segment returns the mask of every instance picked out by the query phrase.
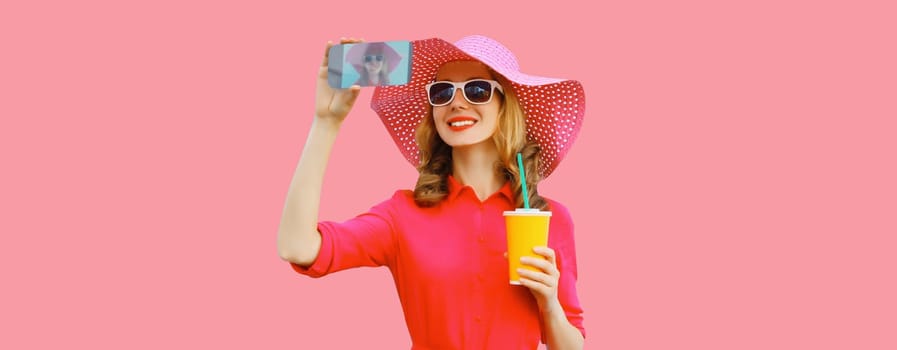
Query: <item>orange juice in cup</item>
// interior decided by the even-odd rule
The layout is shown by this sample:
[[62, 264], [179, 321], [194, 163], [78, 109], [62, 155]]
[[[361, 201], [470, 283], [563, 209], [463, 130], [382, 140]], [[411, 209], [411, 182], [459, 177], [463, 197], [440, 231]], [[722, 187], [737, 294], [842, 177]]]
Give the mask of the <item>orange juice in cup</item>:
[[524, 256], [528, 256], [545, 259], [544, 257], [533, 252], [533, 248], [539, 246], [547, 246], [548, 242], [548, 233], [551, 211], [541, 211], [538, 209], [527, 209], [519, 208], [514, 211], [507, 211], [503, 212], [506, 223], [509, 268], [510, 284], [520, 285], [517, 269], [522, 268], [534, 271], [542, 271], [527, 265], [520, 264], [520, 258]]

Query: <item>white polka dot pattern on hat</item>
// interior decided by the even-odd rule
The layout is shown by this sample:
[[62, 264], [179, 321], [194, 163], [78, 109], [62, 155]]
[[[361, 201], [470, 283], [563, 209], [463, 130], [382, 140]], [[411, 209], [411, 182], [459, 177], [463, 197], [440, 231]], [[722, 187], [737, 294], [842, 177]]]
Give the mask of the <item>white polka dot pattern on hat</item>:
[[476, 60], [485, 64], [510, 81], [525, 113], [528, 139], [537, 143], [542, 147], [540, 174], [544, 178], [551, 174], [569, 150], [580, 130], [585, 110], [585, 95], [580, 83], [574, 80], [566, 80], [533, 76], [521, 73], [515, 56], [500, 43], [482, 36], [471, 36], [460, 40], [454, 45], [438, 38], [412, 41], [412, 75], [408, 84], [376, 87], [370, 106], [378, 114], [400, 150], [411, 164], [417, 166], [419, 162], [419, 150], [415, 140], [416, 128], [430, 107], [427, 101], [425, 85], [433, 80], [439, 67], [448, 62], [459, 60]]

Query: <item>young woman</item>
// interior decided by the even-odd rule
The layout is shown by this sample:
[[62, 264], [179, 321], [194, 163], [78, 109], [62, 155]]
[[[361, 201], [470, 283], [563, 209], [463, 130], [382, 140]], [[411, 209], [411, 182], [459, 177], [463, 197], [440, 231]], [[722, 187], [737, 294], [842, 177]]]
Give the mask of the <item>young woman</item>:
[[[577, 272], [572, 219], [564, 205], [538, 195], [537, 183], [552, 172], [572, 145], [581, 125], [585, 104], [583, 88], [577, 81], [538, 77], [520, 73], [514, 54], [496, 41], [482, 36], [471, 36], [452, 44], [439, 39], [413, 41], [412, 62], [413, 77], [407, 85], [377, 87], [371, 103], [404, 156], [421, 172], [414, 190], [401, 190], [369, 211], [343, 223], [318, 222], [318, 209], [324, 171], [335, 137], [357, 98], [360, 87], [334, 91], [327, 84], [327, 56], [319, 73], [315, 113], [308, 139], [288, 192], [278, 238], [279, 253], [297, 272], [314, 277], [358, 266], [387, 266], [393, 275], [414, 349], [535, 349], [541, 340], [552, 349], [582, 349], [584, 338], [583, 318], [575, 287]], [[522, 263], [536, 268], [538, 272], [521, 270], [521, 285], [509, 285], [506, 233], [502, 212], [524, 206], [516, 158], [517, 152], [523, 153], [530, 206], [551, 211], [548, 247], [535, 247], [534, 252], [546, 259], [522, 258]]]

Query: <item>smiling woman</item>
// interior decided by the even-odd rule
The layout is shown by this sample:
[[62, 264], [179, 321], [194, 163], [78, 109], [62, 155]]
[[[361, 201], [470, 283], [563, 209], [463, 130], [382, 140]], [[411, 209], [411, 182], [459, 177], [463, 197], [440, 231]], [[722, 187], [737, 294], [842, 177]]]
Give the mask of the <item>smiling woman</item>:
[[[576, 287], [577, 271], [572, 219], [564, 206], [538, 194], [538, 182], [552, 173], [575, 140], [585, 112], [584, 92], [578, 81], [531, 76], [520, 72], [514, 55], [497, 41], [481, 36], [471, 36], [452, 44], [437, 38], [413, 42], [412, 68], [415, 72], [409, 84], [377, 87], [371, 103], [404, 156], [421, 173], [414, 190], [402, 190], [362, 215], [342, 223], [317, 220], [324, 169], [337, 133], [359, 94], [359, 86], [338, 91], [327, 86], [327, 57], [319, 74], [315, 118], [289, 190], [278, 235], [279, 254], [299, 273], [315, 277], [358, 266], [387, 266], [393, 274], [414, 349], [470, 349], [474, 348], [535, 349], [543, 341], [552, 349], [582, 349], [585, 332]], [[504, 212], [523, 207], [525, 202], [551, 213], [548, 244], [532, 250], [544, 259], [521, 258], [519, 286], [509, 282]], [[528, 192], [524, 192], [515, 156], [523, 154]]]

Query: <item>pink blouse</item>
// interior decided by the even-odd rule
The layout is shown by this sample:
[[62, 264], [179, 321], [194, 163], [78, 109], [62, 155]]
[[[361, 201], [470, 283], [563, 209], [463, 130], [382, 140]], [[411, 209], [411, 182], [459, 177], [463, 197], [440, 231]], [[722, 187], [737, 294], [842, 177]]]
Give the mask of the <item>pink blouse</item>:
[[[392, 273], [414, 349], [535, 349], [541, 340], [540, 313], [534, 298], [526, 287], [509, 284], [508, 263], [504, 256], [507, 246], [503, 211], [514, 210], [513, 194], [508, 183], [484, 201], [479, 200], [471, 187], [462, 185], [449, 176], [449, 195], [439, 204], [431, 209], [416, 206], [411, 190], [397, 191], [393, 197], [375, 206], [369, 211], [343, 223], [322, 222], [317, 226], [322, 236], [322, 245], [316, 261], [307, 268], [292, 264], [295, 271], [314, 278], [345, 269], [362, 266], [387, 266]], [[558, 297], [569, 321], [585, 335], [582, 313], [575, 287], [577, 272], [572, 219], [567, 209], [557, 202], [549, 200], [551, 215], [548, 246], [555, 250], [560, 274]]]

